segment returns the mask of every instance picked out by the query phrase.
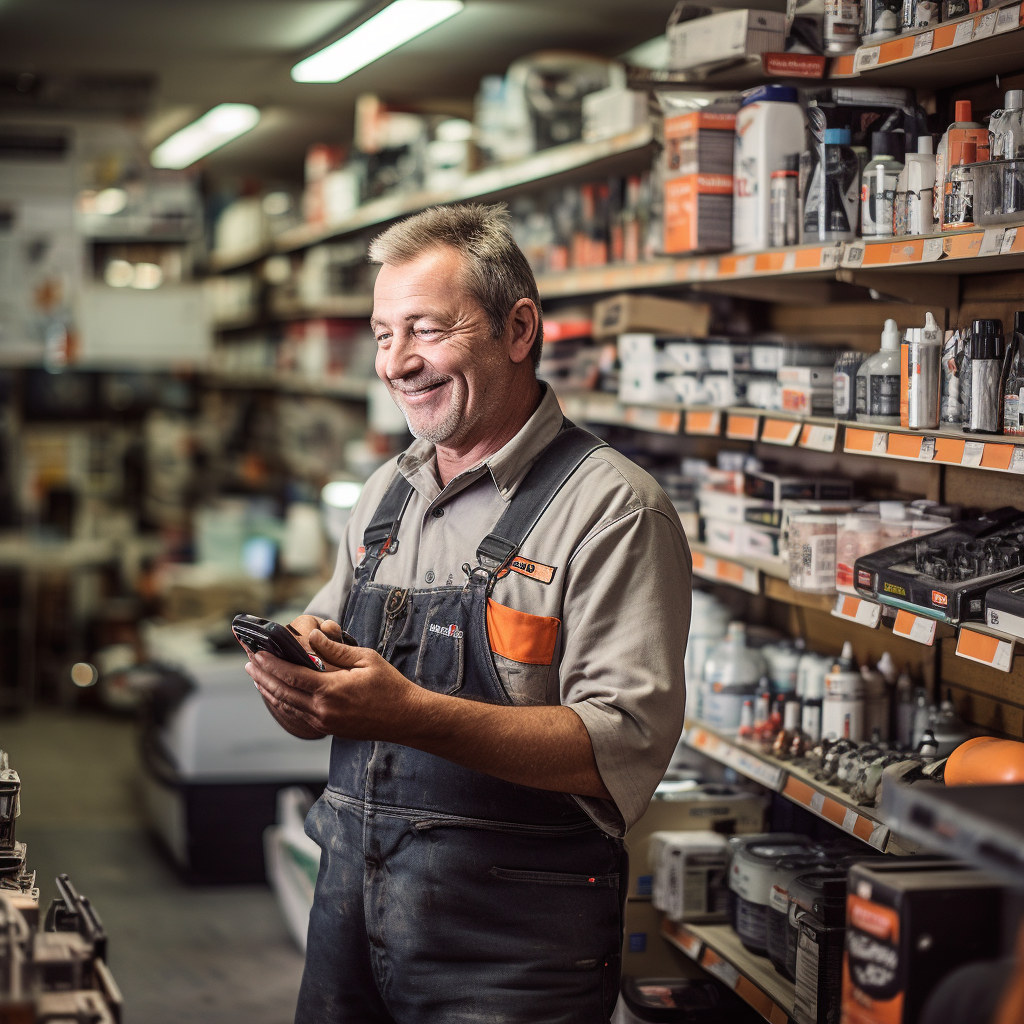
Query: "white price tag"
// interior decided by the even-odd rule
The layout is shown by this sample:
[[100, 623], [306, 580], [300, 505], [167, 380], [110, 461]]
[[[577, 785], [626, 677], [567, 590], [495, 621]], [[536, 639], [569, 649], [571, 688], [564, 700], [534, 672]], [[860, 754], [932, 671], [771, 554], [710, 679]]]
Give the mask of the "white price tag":
[[982, 241], [979, 249], [978, 256], [983, 257], [990, 256], [999, 254], [1002, 250], [1003, 239], [1005, 232], [1004, 228], [995, 227], [984, 229]]
[[686, 279], [690, 281], [700, 280], [700, 262], [697, 260], [692, 260], [689, 264], [686, 271]]
[[814, 425], [809, 427], [806, 435], [801, 441], [801, 447], [816, 450], [828, 452], [834, 452], [837, 434], [837, 425]]
[[879, 455], [883, 455], [887, 453], [888, 435], [886, 432], [875, 432], [872, 441], [872, 454]]
[[789, 251], [785, 253], [783, 260], [782, 268], [784, 272], [794, 271], [796, 264], [796, 255], [795, 251]]
[[881, 605], [875, 602], [839, 593], [835, 606], [832, 611], [832, 615], [873, 628], [878, 626], [881, 614]]
[[862, 47], [857, 51], [855, 61], [855, 70], [859, 72], [874, 67], [878, 65], [880, 54], [880, 46], [874, 46], [872, 47]]
[[841, 253], [841, 246], [835, 246], [833, 247], [826, 247], [821, 250], [819, 264], [821, 268], [833, 268], [838, 265]]
[[1017, 29], [1020, 25], [1020, 16], [1021, 4], [999, 10], [998, 12], [995, 33], [999, 34]]
[[933, 645], [937, 624], [937, 620], [915, 615], [902, 609], [898, 614], [893, 629], [893, 633], [927, 646]]
[[935, 449], [936, 439], [933, 437], [923, 437], [921, 447], [917, 458], [922, 461], [933, 461], [935, 454]]
[[1014, 447], [1009, 468], [1010, 473], [1024, 474], [1024, 446], [1018, 446]]
[[753, 274], [755, 269], [755, 256], [751, 255], [737, 260], [736, 271], [736, 276], [749, 276]]
[[992, 11], [984, 15], [977, 23], [974, 30], [973, 39], [976, 40], [993, 35], [995, 29], [998, 16], [998, 11]]
[[1017, 227], [1009, 227], [1004, 229], [1000, 249], [1000, 254], [1006, 254], [1011, 251], [1016, 240], [1018, 229]]
[[983, 442], [975, 441], [967, 441], [965, 445], [960, 465], [970, 467], [980, 467], [985, 447]]
[[933, 262], [942, 258], [944, 254], [943, 239], [939, 237], [937, 238], [925, 238], [923, 242], [922, 258], [922, 262]]
[[844, 246], [841, 264], [844, 268], [851, 268], [855, 269], [861, 267], [863, 263], [865, 248], [862, 243], [848, 243]]
[[716, 957], [713, 962], [709, 962], [706, 958], [703, 965], [708, 972], [713, 974], [726, 984], [727, 987], [734, 991], [740, 977], [739, 971], [731, 964], [721, 959]]
[[955, 47], [971, 42], [973, 38], [974, 30], [974, 24], [973, 19], [969, 19], [957, 24], [952, 45]]
[[916, 36], [914, 40], [912, 56], [916, 57], [930, 52], [932, 48], [934, 40], [934, 31], [927, 31]]

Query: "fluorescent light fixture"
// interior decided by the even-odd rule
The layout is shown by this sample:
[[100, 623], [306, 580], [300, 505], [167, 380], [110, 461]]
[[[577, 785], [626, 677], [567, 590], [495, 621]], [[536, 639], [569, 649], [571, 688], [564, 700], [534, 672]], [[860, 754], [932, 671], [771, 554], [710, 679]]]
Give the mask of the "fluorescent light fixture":
[[214, 107], [195, 121], [176, 132], [156, 147], [150, 157], [152, 165], [157, 168], [178, 169], [186, 168], [198, 160], [252, 129], [260, 121], [260, 111], [250, 104], [224, 103]]
[[463, 0], [395, 0], [391, 4], [341, 38], [294, 66], [290, 74], [296, 82], [334, 83], [344, 79], [388, 53], [460, 12], [464, 6]]

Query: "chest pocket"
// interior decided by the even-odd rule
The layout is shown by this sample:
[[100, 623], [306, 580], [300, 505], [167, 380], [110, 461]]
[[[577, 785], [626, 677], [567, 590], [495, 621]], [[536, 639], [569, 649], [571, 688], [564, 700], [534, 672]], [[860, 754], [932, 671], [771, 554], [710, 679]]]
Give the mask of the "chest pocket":
[[410, 635], [409, 642], [417, 646], [414, 679], [417, 684], [434, 692], [452, 695], [457, 693], [462, 687], [464, 679], [468, 616], [460, 588], [442, 588], [416, 596], [418, 603], [423, 602], [425, 606], [421, 615], [419, 607], [414, 618], [417, 627], [414, 635]]
[[489, 641], [492, 652], [510, 661], [533, 666], [550, 666], [554, 658], [560, 621], [555, 617], [533, 615], [499, 604], [492, 599], [487, 600], [487, 628]]

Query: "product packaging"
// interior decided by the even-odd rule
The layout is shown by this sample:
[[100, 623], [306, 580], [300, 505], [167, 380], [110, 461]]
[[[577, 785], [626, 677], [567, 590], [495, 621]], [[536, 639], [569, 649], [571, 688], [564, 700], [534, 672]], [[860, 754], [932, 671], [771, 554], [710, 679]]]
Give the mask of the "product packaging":
[[796, 245], [799, 241], [798, 163], [800, 159], [796, 153], [786, 157], [781, 168], [772, 172], [770, 183], [770, 246], [777, 247]]
[[690, 20], [670, 22], [666, 30], [669, 46], [669, 70], [681, 71], [716, 62], [736, 59], [785, 49], [785, 16], [783, 12], [749, 9], [736, 9], [719, 12]]
[[904, 169], [905, 135], [901, 132], [877, 131], [871, 136], [872, 158], [864, 169], [861, 188], [861, 231], [864, 238], [892, 236], [895, 229], [895, 202], [899, 177]]
[[923, 135], [918, 138], [916, 153], [906, 153], [904, 168], [898, 177], [895, 215], [897, 235], [912, 235], [929, 234], [934, 230], [935, 222], [933, 214], [935, 183], [935, 161], [931, 136]]
[[966, 140], [960, 148], [960, 162], [949, 169], [944, 184], [943, 229], [970, 227], [974, 225], [975, 164], [977, 160], [977, 148], [973, 140]]
[[963, 332], [957, 329], [946, 332], [942, 346], [940, 367], [941, 379], [940, 412], [940, 422], [944, 425], [959, 426], [962, 418], [962, 410], [959, 371], [963, 347]]
[[638, 333], [651, 332], [662, 335], [702, 338], [709, 334], [712, 320], [711, 307], [706, 304], [631, 293], [623, 293], [594, 303], [592, 318], [593, 338], [613, 337], [625, 333]]
[[856, 49], [860, 42], [860, 35], [862, 16], [862, 3], [858, 0], [825, 0], [822, 30], [822, 38], [824, 53], [831, 55], [846, 53]]
[[934, 217], [935, 221], [944, 229], [946, 225], [943, 216], [945, 190], [939, 185], [946, 183], [950, 168], [961, 165], [962, 149], [965, 142], [972, 141], [976, 147], [975, 161], [986, 161], [990, 159], [989, 133], [985, 126], [972, 120], [972, 105], [970, 101], [957, 101], [955, 105], [955, 119], [942, 137], [936, 151], [936, 168], [935, 179], [936, 183]]
[[959, 370], [962, 400], [962, 429], [966, 432], [996, 434], [1002, 431], [1004, 397], [1002, 373], [1005, 353], [1005, 347], [1001, 321], [997, 319], [980, 319], [974, 321], [964, 347]]
[[851, 145], [851, 134], [848, 128], [826, 128], [819, 158], [813, 167], [804, 205], [803, 228], [803, 241], [848, 241], [856, 237], [861, 189], [859, 160]]
[[856, 417], [856, 378], [857, 370], [866, 358], [863, 352], [849, 351], [841, 354], [836, 360], [833, 372], [833, 412], [837, 419], [853, 421]]
[[856, 371], [856, 420], [889, 425], [900, 425], [900, 351], [901, 337], [896, 321], [887, 318], [881, 337], [881, 350], [864, 361]]
[[814, 593], [832, 593], [835, 589], [836, 557], [836, 516], [805, 513], [790, 516], [788, 530], [789, 583], [794, 589]]
[[728, 839], [719, 833], [707, 831], [662, 831], [651, 834], [648, 846], [648, 865], [653, 876], [652, 900], [655, 908], [662, 911], [671, 921], [724, 922], [728, 916], [728, 884], [729, 850]]

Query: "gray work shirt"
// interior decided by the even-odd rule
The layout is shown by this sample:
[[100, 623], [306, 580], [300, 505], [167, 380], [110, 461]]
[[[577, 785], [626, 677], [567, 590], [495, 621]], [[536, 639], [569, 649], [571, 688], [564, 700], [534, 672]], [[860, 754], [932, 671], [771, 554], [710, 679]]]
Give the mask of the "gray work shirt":
[[[683, 661], [690, 614], [691, 557], [675, 507], [651, 476], [616, 450], [604, 447], [589, 457], [552, 502], [524, 544], [512, 570], [496, 582], [488, 612], [488, 632], [498, 674], [517, 705], [567, 705], [582, 719], [591, 739], [598, 769], [613, 801], [576, 797], [591, 817], [610, 834], [622, 835], [643, 813], [668, 764], [682, 729], [685, 691]], [[490, 532], [534, 461], [560, 430], [563, 416], [553, 391], [547, 386], [539, 407], [515, 437], [485, 461], [440, 486], [434, 446], [420, 439], [370, 477], [345, 529], [334, 574], [308, 606], [309, 613], [341, 622], [356, 566], [362, 555], [362, 535], [397, 468], [414, 488], [400, 528], [397, 551], [381, 560], [375, 581], [408, 589], [464, 583], [464, 565], [475, 566], [478, 543]]]

